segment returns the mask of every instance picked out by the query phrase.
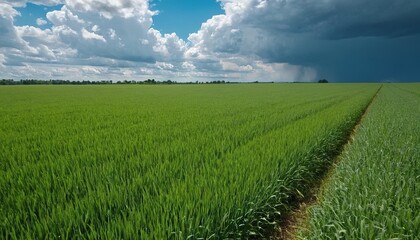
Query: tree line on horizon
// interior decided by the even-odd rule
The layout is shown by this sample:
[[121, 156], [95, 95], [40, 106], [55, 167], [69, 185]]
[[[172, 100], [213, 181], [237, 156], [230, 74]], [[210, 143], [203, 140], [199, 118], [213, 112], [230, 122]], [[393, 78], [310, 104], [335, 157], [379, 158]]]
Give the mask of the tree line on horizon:
[[157, 81], [154, 79], [149, 79], [142, 81], [129, 80], [117, 81], [107, 80], [95, 81], [85, 80], [81, 81], [59, 80], [49, 80], [27, 79], [16, 80], [12, 79], [0, 79], [0, 85], [94, 85], [117, 84], [216, 84], [237, 83], [235, 82], [228, 82], [221, 80], [206, 82], [194, 81], [196, 82], [178, 82], [171, 80], [161, 81]]
[[[203, 82], [205, 81], [185, 82], [178, 82], [171, 80], [161, 81], [157, 81], [154, 79], [148, 79], [143, 81], [127, 80], [120, 81], [104, 80], [96, 81], [84, 80], [80, 81], [60, 80], [49, 80], [27, 79], [16, 80], [12, 79], [0, 79], [0, 85], [95, 85], [118, 84], [151, 84], [149, 85], [158, 84], [168, 84], [166, 85], [175, 84], [226, 84], [249, 83], [276, 83], [274, 82], [261, 82], [257, 81], [249, 82], [232, 82], [221, 80], [209, 81]], [[328, 83], [327, 79], [322, 79], [317, 82], [320, 83]], [[302, 82], [293, 82], [296, 83], [304, 83]]]

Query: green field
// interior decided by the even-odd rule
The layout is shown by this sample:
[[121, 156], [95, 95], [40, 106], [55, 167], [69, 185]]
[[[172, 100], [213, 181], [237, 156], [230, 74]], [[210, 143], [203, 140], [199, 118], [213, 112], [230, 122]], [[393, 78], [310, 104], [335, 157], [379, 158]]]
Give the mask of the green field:
[[346, 148], [332, 177], [327, 183], [321, 197], [321, 202], [310, 210], [309, 225], [299, 236], [303, 239], [417, 239], [420, 235], [420, 126], [420, 84], [393, 85], [386, 85], [380, 92], [363, 121], [352, 143]]
[[[215, 239], [260, 237], [269, 235], [277, 222], [285, 216], [293, 203], [302, 198], [330, 165], [361, 116], [381, 86], [380, 84], [234, 84], [230, 85], [168, 85], [150, 86], [146, 85], [64, 86], [1, 86], [0, 92], [0, 239], [86, 238], [93, 239], [188, 239], [211, 238]], [[400, 93], [388, 111], [408, 101], [411, 105], [400, 108], [417, 124], [418, 115], [410, 115], [410, 106], [418, 110], [418, 85], [407, 86], [399, 85], [412, 92], [383, 86], [377, 99], [382, 99], [395, 89]], [[379, 102], [372, 107], [387, 112], [388, 104]], [[395, 122], [395, 128], [405, 129], [405, 122]], [[418, 179], [418, 161], [411, 159], [415, 164]], [[418, 142], [418, 126], [416, 138], [405, 140]], [[380, 127], [394, 126], [385, 123]]]

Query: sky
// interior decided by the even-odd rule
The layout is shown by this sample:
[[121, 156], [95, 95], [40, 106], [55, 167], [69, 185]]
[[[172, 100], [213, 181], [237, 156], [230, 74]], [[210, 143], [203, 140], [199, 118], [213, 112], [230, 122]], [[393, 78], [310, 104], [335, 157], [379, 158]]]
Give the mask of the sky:
[[214, 0], [0, 0], [0, 78], [27, 79], [100, 80], [143, 80], [148, 79], [184, 81], [211, 81], [215, 80], [240, 81], [310, 82], [325, 78], [332, 82], [419, 82], [420, 69], [420, 1], [412, 0]]

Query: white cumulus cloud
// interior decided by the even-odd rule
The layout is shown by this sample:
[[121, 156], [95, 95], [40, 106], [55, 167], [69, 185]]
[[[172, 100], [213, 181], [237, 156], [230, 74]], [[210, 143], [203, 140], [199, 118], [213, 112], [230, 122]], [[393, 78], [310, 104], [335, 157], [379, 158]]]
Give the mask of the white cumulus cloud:
[[103, 42], [107, 42], [106, 41], [104, 37], [100, 35], [95, 33], [96, 32], [90, 32], [88, 31], [84, 28], [82, 28], [81, 33], [82, 33], [82, 37], [87, 40], [93, 39], [94, 40], [98, 40]]
[[[153, 27], [153, 18], [158, 12], [150, 9], [150, 0], [0, 0], [0, 68], [5, 77], [25, 78], [66, 78], [117, 79], [123, 76], [137, 79], [160, 78], [182, 81], [219, 79], [241, 81], [312, 81], [326, 73], [338, 77], [342, 76], [348, 65], [369, 72], [364, 56], [371, 58], [369, 63], [392, 65], [392, 58], [402, 61], [410, 55], [419, 56], [420, 52], [417, 42], [420, 31], [420, 1], [375, 0], [331, 1], [303, 0], [288, 1], [272, 0], [218, 0], [226, 13], [216, 15], [205, 21], [197, 32], [190, 35], [186, 42], [174, 34], [163, 34]], [[15, 7], [24, 7], [28, 2], [49, 6], [63, 5], [59, 10], [48, 12], [45, 17], [36, 19], [37, 26], [15, 26], [15, 20], [20, 14]], [[411, 64], [400, 64], [406, 69]]]
[[46, 25], [48, 23], [45, 19], [41, 18], [37, 18], [36, 21], [37, 25], [40, 26]]

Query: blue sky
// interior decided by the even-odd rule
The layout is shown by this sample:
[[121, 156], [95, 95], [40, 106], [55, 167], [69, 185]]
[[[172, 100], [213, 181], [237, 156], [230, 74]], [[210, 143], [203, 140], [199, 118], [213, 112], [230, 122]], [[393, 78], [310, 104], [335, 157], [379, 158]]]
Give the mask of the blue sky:
[[309, 82], [324, 78], [332, 82], [419, 82], [420, 70], [417, 63], [420, 56], [420, 1], [416, 0], [352, 0], [330, 1], [308, 0], [281, 1], [267, 0], [62, 0], [0, 0], [0, 78], [22, 79], [26, 78], [78, 80], [82, 79], [99, 80], [108, 79], [119, 80], [123, 79], [138, 80], [153, 78], [158, 80], [193, 81], [223, 80], [232, 81]]
[[[27, 3], [25, 7], [19, 7], [15, 9], [20, 12], [20, 16], [15, 17], [15, 24], [18, 26], [22, 26], [26, 25], [35, 26], [42, 28], [42, 29], [51, 28], [52, 26], [51, 22], [47, 21], [46, 16], [47, 12], [58, 10], [63, 6], [62, 4], [54, 6], [48, 6], [38, 5], [31, 3]], [[37, 19], [41, 18], [47, 22], [45, 24], [39, 25], [37, 23]]]
[[159, 30], [163, 33], [170, 33], [175, 32], [177, 35], [186, 40], [189, 34], [196, 32], [200, 29], [202, 23], [214, 15], [223, 14], [224, 12], [221, 8], [220, 4], [214, 0], [155, 0], [151, 2], [152, 10], [158, 10], [159, 14], [153, 18], [153, 27]]
[[[175, 32], [178, 36], [185, 40], [188, 38], [189, 34], [196, 32], [200, 29], [202, 23], [214, 15], [223, 14], [224, 12], [221, 8], [220, 3], [215, 0], [153, 0], [150, 5], [152, 10], [156, 10], [160, 13], [153, 17], [153, 27], [163, 33], [171, 33]], [[53, 6], [49, 6], [39, 5], [31, 3], [27, 3], [25, 7], [15, 8], [22, 14], [14, 19], [17, 26], [22, 26], [27, 25], [40, 27], [42, 29], [50, 28], [53, 25], [48, 21], [43, 25], [38, 25], [36, 20], [40, 18], [46, 20], [46, 14], [51, 11], [60, 9], [64, 5], [60, 4]]]

